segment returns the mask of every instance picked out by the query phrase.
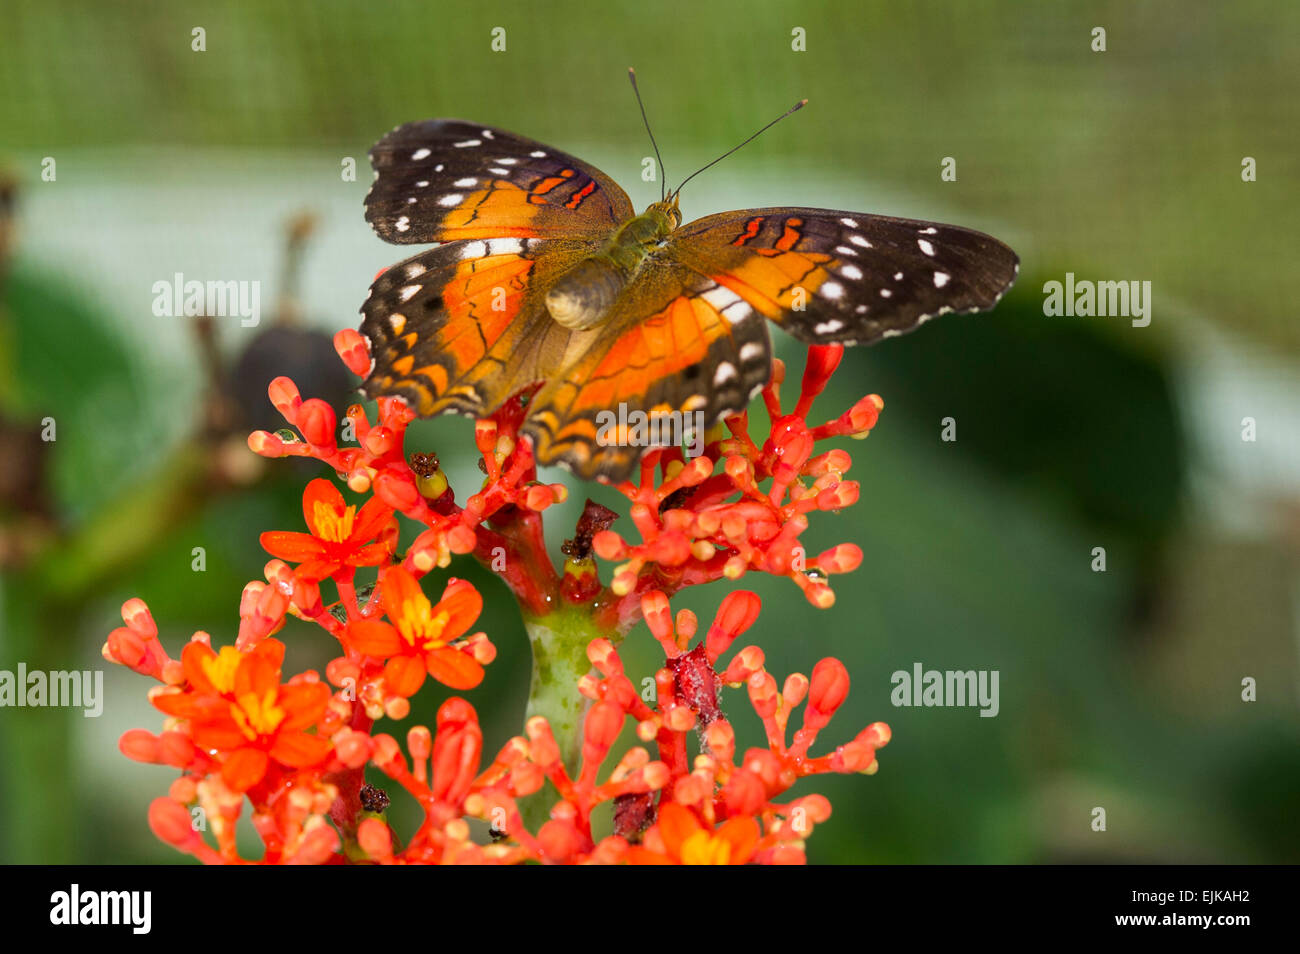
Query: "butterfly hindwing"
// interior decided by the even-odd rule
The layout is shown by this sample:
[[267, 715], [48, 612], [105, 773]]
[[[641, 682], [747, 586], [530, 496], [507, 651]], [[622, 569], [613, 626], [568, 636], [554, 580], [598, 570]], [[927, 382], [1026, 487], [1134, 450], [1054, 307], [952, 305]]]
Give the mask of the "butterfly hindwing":
[[423, 244], [468, 239], [513, 238], [575, 238], [603, 236], [634, 213], [629, 198], [617, 184], [593, 167], [551, 147], [508, 132], [458, 120], [429, 120], [404, 124], [383, 137], [369, 152], [376, 178], [366, 199], [366, 219], [385, 241], [404, 244]]
[[[669, 258], [654, 257], [641, 270], [613, 306], [605, 325], [572, 340], [563, 370], [550, 379], [532, 400], [523, 430], [531, 436], [540, 463], [562, 463], [583, 478], [624, 479], [646, 447], [635, 434], [602, 428], [602, 422], [635, 420], [633, 412], [643, 412], [652, 423], [648, 432], [679, 439], [689, 424], [702, 439], [702, 430], [745, 408], [750, 398], [767, 382], [771, 371], [771, 343], [764, 318], [728, 289]], [[680, 430], [671, 429], [674, 416]]]
[[800, 340], [811, 343], [867, 344], [912, 330], [935, 315], [990, 309], [1016, 278], [1018, 259], [1008, 246], [983, 233], [950, 225], [866, 214], [801, 208], [767, 208], [712, 215], [686, 224], [671, 234], [669, 254], [725, 286]]
[[493, 411], [510, 396], [559, 368], [571, 333], [551, 320], [542, 300], [545, 290], [555, 279], [593, 249], [589, 242], [507, 238], [451, 242], [413, 257], [385, 271], [376, 280], [364, 305], [361, 332], [369, 339], [374, 366], [363, 387], [369, 396], [400, 395], [424, 417], [448, 410], [480, 417]]

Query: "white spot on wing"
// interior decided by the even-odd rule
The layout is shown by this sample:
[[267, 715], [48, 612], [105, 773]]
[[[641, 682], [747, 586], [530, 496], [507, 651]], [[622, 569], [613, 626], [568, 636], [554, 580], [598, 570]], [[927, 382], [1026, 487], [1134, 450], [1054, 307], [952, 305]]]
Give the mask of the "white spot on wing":
[[850, 247], [841, 245], [841, 246], [836, 247], [835, 251], [841, 255], [857, 256], [858, 252]]
[[888, 289], [880, 289], [879, 293], [881, 297], [887, 298], [892, 297], [892, 291]]
[[838, 331], [844, 327], [843, 322], [837, 319], [833, 319], [813, 326], [816, 334], [829, 334]]
[[462, 148], [475, 147], [481, 145], [481, 140], [477, 139], [471, 139], [453, 144], [457, 148]]
[[858, 223], [855, 219], [844, 217], [846, 218], [841, 218], [840, 222], [844, 225], [849, 228], [858, 228]]
[[545, 151], [537, 150], [530, 153], [530, 156], [534, 158], [544, 158], [546, 155]]
[[415, 278], [424, 273], [427, 270], [423, 266], [417, 263], [409, 264], [405, 270], [408, 278]]
[[720, 311], [741, 300], [739, 296], [728, 288], [719, 283], [700, 295], [702, 299]]
[[456, 193], [452, 193], [443, 196], [438, 199], [438, 204], [445, 207], [453, 207], [459, 204], [463, 200], [463, 195]]
[[873, 247], [869, 241], [864, 237], [860, 235], [854, 235], [850, 237], [850, 242], [858, 247], [867, 248]]
[[862, 279], [863, 273], [860, 269], [853, 265], [846, 265], [840, 269], [840, 274], [844, 277], [853, 280]]
[[735, 367], [729, 362], [721, 362], [715, 373], [713, 381], [715, 386], [719, 386], [730, 380], [737, 378], [737, 372]]
[[826, 282], [819, 288], [819, 292], [825, 297], [831, 299], [837, 299], [841, 297], [843, 293], [843, 286], [835, 282]]
[[950, 275], [946, 273], [936, 271], [934, 274], [934, 283], [936, 288], [941, 288], [945, 286], [950, 279]]
[[467, 177], [456, 180], [453, 184], [456, 188], [467, 188], [475, 186], [477, 183], [477, 179], [473, 177]]
[[395, 229], [399, 232], [404, 232], [409, 230], [409, 219], [405, 216], [401, 216], [395, 223]]
[[754, 342], [747, 342], [741, 348], [739, 354], [742, 361], [748, 361], [756, 359], [762, 356], [763, 352], [762, 346]]
[[917, 243], [921, 251], [928, 256], [934, 256], [934, 249], [932, 245], [929, 241], [920, 238]]
[[919, 234], [930, 235], [937, 234], [937, 229], [933, 227], [929, 227], [920, 231]]
[[411, 158], [414, 161], [419, 161], [424, 159], [431, 155], [431, 150], [427, 148], [422, 148], [412, 153]]
[[402, 287], [399, 291], [399, 301], [406, 302], [421, 290], [421, 285], [409, 285]]

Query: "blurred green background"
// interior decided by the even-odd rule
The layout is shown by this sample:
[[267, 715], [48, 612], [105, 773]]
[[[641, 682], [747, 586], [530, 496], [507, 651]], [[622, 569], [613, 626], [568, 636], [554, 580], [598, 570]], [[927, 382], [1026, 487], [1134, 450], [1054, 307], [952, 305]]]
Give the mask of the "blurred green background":
[[[1290, 317], [1297, 247], [1297, 6], [1283, 3], [607, 3], [91, 2], [7, 0], [0, 24], [0, 669], [101, 669], [99, 648], [129, 596], [147, 600], [173, 653], [196, 628], [232, 641], [242, 584], [261, 575], [260, 530], [300, 528], [300, 489], [316, 470], [251, 461], [240, 435], [277, 422], [263, 394], [279, 372], [341, 406], [350, 399], [326, 335], [352, 325], [374, 273], [405, 255], [375, 238], [362, 219], [367, 147], [394, 124], [451, 115], [512, 129], [589, 159], [625, 185], [639, 208], [659, 195], [639, 174], [648, 148], [624, 70], [635, 65], [672, 182], [677, 181], [804, 96], [811, 106], [690, 185], [682, 203], [687, 219], [728, 209], [794, 203], [930, 218], [991, 231], [1021, 254], [1021, 280], [992, 316], [938, 320], [914, 335], [850, 354], [817, 411], [830, 418], [869, 390], [884, 395], [887, 409], [869, 442], [849, 445], [863, 492], [857, 507], [813, 523], [809, 550], [853, 540], [867, 557], [828, 612], [812, 610], [788, 582], [745, 579], [766, 601], [754, 633], [778, 679], [833, 653], [849, 666], [854, 690], [821, 741], [834, 745], [879, 718], [895, 730], [878, 775], [803, 782], [794, 792], [825, 791], [835, 812], [809, 843], [813, 862], [1300, 861], [1300, 671], [1300, 326]], [[175, 773], [126, 762], [115, 743], [127, 727], [160, 725], [143, 679], [109, 666], [103, 717], [56, 709], [0, 709], [0, 862], [179, 861], [147, 832], [145, 808]], [[528, 675], [528, 643], [503, 587], [469, 563], [455, 566], [490, 594], [482, 624], [501, 651], [473, 702], [484, 717], [491, 752], [519, 729]], [[174, 276], [263, 282], [263, 324], [154, 317], [152, 284]], [[919, 662], [929, 669], [998, 669], [1002, 711], [893, 708], [890, 674]], [[1043, 282], [1080, 278], [1153, 282], [1153, 322], [1043, 316]], [[466, 421], [423, 422], [414, 433], [442, 458], [461, 499], [478, 485]], [[290, 665], [322, 667], [331, 654], [323, 633], [289, 626]], [[642, 627], [624, 645], [634, 675], [650, 675], [660, 658]], [[747, 745], [761, 740], [749, 703], [737, 692], [723, 701]], [[584, 492], [547, 519], [554, 545], [571, 533]], [[709, 618], [726, 590], [718, 584], [675, 600]], [[426, 687], [415, 716], [430, 721], [440, 697]], [[1258, 702], [1241, 701], [1242, 678], [1258, 680]], [[799, 351], [778, 333], [780, 353], [799, 369]], [[957, 441], [940, 441], [942, 418], [957, 419]], [[940, 181], [942, 158], [956, 158], [957, 181]], [[1093, 547], [1107, 549], [1107, 571], [1092, 572]], [[346, 156], [360, 165], [356, 183], [339, 175]], [[506, 28], [506, 51], [491, 50], [492, 28]], [[39, 439], [45, 417], [57, 421], [57, 441]], [[1257, 160], [1257, 182], [1241, 181], [1246, 156]], [[1096, 806], [1107, 809], [1107, 831], [1090, 828]], [[1106, 29], [1106, 52], [1093, 52], [1093, 28]], [[206, 31], [206, 51], [191, 50], [193, 28]], [[1257, 440], [1241, 440], [1245, 417], [1256, 420]], [[193, 547], [205, 548], [206, 570], [192, 570]]]

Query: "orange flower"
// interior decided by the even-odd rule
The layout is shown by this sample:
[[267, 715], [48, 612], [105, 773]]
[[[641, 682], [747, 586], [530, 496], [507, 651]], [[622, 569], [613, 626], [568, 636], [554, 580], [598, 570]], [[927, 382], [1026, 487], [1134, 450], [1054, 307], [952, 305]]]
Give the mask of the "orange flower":
[[260, 544], [274, 556], [299, 565], [296, 572], [302, 580], [317, 581], [330, 577], [344, 567], [375, 566], [386, 561], [390, 548], [387, 543], [370, 543], [384, 528], [392, 516], [392, 509], [373, 496], [358, 512], [354, 505], [348, 505], [339, 490], [327, 479], [317, 478], [308, 484], [303, 497], [304, 515], [310, 533], [279, 531], [261, 533]]
[[381, 583], [383, 605], [391, 624], [378, 620], [355, 620], [348, 625], [345, 640], [358, 653], [387, 659], [384, 679], [393, 693], [407, 698], [422, 686], [426, 673], [451, 688], [468, 689], [476, 687], [484, 677], [483, 667], [466, 648], [452, 645], [476, 620], [482, 609], [482, 597], [467, 580], [450, 580], [437, 604], [433, 606], [414, 577], [399, 564], [382, 571]]
[[747, 864], [753, 856], [760, 838], [759, 824], [751, 817], [734, 817], [715, 829], [704, 826], [690, 810], [674, 802], [660, 806], [658, 822], [646, 833], [643, 845], [631, 847], [627, 856], [630, 864], [735, 865]]
[[303, 768], [322, 762], [332, 749], [329, 740], [303, 731], [318, 722], [330, 699], [329, 687], [319, 681], [280, 683], [280, 666], [285, 646], [277, 640], [268, 638], [246, 653], [227, 646], [218, 653], [202, 642], [190, 642], [181, 656], [188, 683], [186, 690], [158, 693], [153, 700], [156, 707], [170, 715], [188, 720], [194, 743], [202, 749], [223, 753], [221, 777], [232, 791], [243, 792], [263, 780], [271, 760], [292, 768]]

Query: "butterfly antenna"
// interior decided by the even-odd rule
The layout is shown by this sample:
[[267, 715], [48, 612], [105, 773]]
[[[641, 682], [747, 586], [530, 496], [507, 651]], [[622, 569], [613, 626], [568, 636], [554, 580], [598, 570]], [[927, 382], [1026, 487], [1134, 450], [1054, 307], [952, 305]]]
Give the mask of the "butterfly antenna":
[[765, 131], [807, 104], [808, 100], [804, 99], [797, 103], [784, 113], [766, 125], [742, 142], [689, 176], [671, 193], [675, 196], [679, 195], [685, 184], [701, 173], [732, 154], [755, 139]]
[[665, 182], [664, 169], [657, 145], [649, 124], [644, 105], [638, 89], [634, 68], [629, 67], [629, 78], [638, 103], [645, 127], [655, 152], [656, 158], [659, 165], [659, 175], [661, 183], [661, 202], [665, 197]]

